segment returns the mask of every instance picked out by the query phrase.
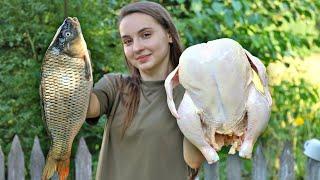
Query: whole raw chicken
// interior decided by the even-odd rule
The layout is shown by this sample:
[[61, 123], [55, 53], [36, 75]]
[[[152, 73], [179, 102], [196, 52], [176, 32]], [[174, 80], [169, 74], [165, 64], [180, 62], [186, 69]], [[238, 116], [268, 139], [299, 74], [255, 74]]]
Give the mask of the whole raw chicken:
[[[229, 153], [233, 154], [238, 150], [240, 157], [251, 158], [253, 147], [258, 137], [266, 127], [269, 119], [272, 101], [268, 87], [268, 82], [265, 67], [261, 61], [242, 48], [240, 44], [231, 39], [224, 38], [207, 42], [189, 47], [182, 53], [178, 67], [170, 73], [165, 81], [165, 86], [167, 94], [167, 100], [170, 111], [177, 119], [178, 125], [185, 137], [199, 149], [210, 164], [219, 160], [218, 152], [224, 145], [231, 145]], [[173, 99], [173, 88], [180, 83], [187, 89], [177, 111]], [[256, 73], [258, 74], [259, 83], [254, 83], [253, 78]], [[264, 88], [259, 89], [256, 85], [260, 83]]]

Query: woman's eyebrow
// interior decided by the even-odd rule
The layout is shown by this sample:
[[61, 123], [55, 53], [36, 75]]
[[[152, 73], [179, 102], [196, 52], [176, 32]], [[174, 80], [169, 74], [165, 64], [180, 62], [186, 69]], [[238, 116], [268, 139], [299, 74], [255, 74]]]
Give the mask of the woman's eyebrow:
[[[141, 29], [138, 31], [138, 34], [146, 30], [150, 30], [153, 28], [149, 27], [145, 27]], [[122, 36], [120, 37], [122, 38], [130, 38], [130, 35], [124, 35]]]
[[130, 38], [130, 36], [128, 35], [124, 35], [120, 37], [123, 39], [126, 38]]
[[142, 29], [137, 32], [140, 33], [146, 30], [151, 30], [153, 28], [149, 27], [146, 27], [142, 28]]

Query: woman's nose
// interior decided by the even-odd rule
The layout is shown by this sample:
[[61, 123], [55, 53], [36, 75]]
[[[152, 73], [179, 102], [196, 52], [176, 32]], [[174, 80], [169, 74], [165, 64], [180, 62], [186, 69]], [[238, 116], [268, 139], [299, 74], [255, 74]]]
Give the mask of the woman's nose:
[[134, 52], [138, 52], [144, 49], [144, 47], [143, 43], [139, 40], [135, 40], [133, 43], [133, 50]]

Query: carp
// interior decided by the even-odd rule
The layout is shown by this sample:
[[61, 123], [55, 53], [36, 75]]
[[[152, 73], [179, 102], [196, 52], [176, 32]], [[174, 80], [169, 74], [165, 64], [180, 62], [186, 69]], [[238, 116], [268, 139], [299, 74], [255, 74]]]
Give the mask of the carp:
[[46, 180], [53, 176], [54, 172], [58, 173], [60, 180], [66, 179], [69, 173], [69, 167], [72, 144], [75, 137], [85, 120], [90, 98], [90, 94], [93, 84], [91, 63], [86, 43], [83, 37], [80, 24], [77, 18], [68, 17], [58, 29], [44, 56], [41, 71], [40, 94], [42, 112], [42, 116], [48, 133], [51, 140], [50, 148], [47, 157], [46, 163], [43, 170], [42, 179]]
[[[268, 86], [268, 81], [265, 67], [261, 61], [243, 48], [236, 41], [227, 38], [223, 38], [195, 45], [188, 48], [184, 51], [180, 57], [179, 66], [168, 75], [165, 82], [168, 106], [171, 112], [177, 119], [177, 123], [185, 137], [199, 149], [210, 164], [219, 160], [218, 152], [222, 146], [231, 145], [229, 153], [234, 155], [238, 150], [240, 156], [246, 158], [251, 158], [253, 146], [259, 136], [267, 126], [270, 115], [272, 100]], [[173, 98], [173, 88], [179, 84], [180, 82], [186, 91], [177, 111]], [[258, 77], [258, 81], [254, 81], [254, 77]]]

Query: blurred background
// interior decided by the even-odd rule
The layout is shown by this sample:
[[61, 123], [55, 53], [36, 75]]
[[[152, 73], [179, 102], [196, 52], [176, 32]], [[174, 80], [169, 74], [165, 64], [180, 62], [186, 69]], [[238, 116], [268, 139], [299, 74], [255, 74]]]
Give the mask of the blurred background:
[[[188, 47], [194, 44], [225, 37], [231, 38], [239, 42], [243, 47], [262, 60], [268, 70], [271, 93], [273, 99], [272, 114], [267, 129], [258, 140], [264, 150], [268, 165], [269, 178], [276, 179], [279, 169], [279, 159], [284, 143], [288, 141], [292, 144], [295, 161], [295, 171], [297, 180], [303, 178], [305, 174], [306, 157], [303, 153], [303, 145], [306, 140], [313, 138], [320, 138], [320, 26], [320, 1], [310, 0], [291, 1], [287, 0], [228, 0], [224, 1], [206, 0], [169, 0], [167, 1], [154, 1], [162, 4], [171, 14], [180, 34], [184, 46]], [[18, 0], [0, 0], [0, 7], [0, 146], [6, 157], [10, 150], [11, 143], [15, 134], [19, 136], [25, 156], [25, 162], [29, 162], [30, 154], [35, 136], [39, 137], [42, 149], [45, 154], [48, 152], [49, 140], [41, 117], [38, 91], [40, 78], [40, 68], [44, 54], [50, 43], [57, 29], [63, 21], [65, 16], [75, 16], [79, 19], [86, 42], [91, 54], [95, 82], [106, 73], [113, 72], [126, 72], [122, 49], [117, 26], [117, 16], [121, 7], [132, 1], [76, 0], [71, 1], [45, 0], [32, 0], [28, 1]], [[84, 124], [75, 142], [84, 137], [92, 155], [93, 161], [93, 172], [95, 173], [106, 118], [102, 117], [97, 126], [91, 126]], [[244, 160], [244, 167], [243, 178], [250, 178], [251, 160]], [[223, 158], [220, 161], [222, 167], [226, 166]], [[227, 151], [223, 151], [219, 153], [224, 158]], [[74, 143], [73, 152], [75, 152], [78, 143]], [[26, 178], [30, 177], [28, 170], [25, 170]], [[224, 173], [220, 173], [221, 179], [225, 178]]]

